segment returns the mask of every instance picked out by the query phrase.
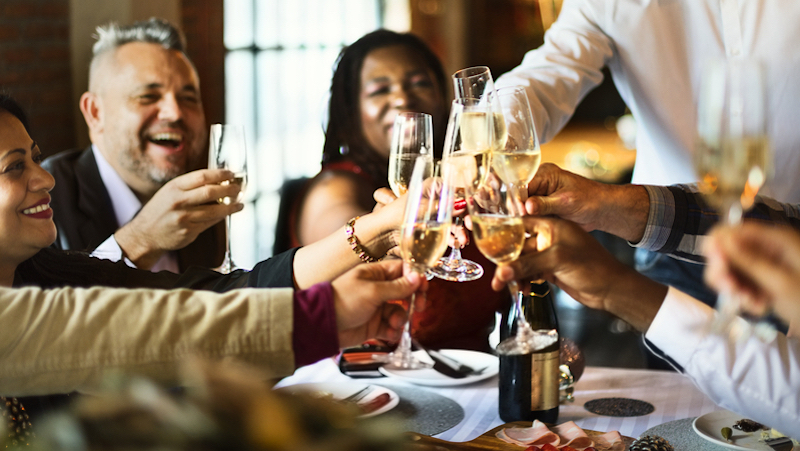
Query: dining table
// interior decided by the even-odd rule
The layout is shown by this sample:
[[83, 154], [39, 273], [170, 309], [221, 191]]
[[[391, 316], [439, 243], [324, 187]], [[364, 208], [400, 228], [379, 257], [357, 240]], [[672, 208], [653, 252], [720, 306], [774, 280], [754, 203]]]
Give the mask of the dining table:
[[[598, 367], [586, 367], [580, 378], [574, 385], [573, 401], [561, 402], [558, 423], [573, 421], [583, 429], [598, 431], [618, 431], [624, 436], [636, 438], [649, 429], [673, 421], [693, 418], [722, 409], [695, 387], [689, 378], [677, 372], [658, 370]], [[294, 374], [279, 381], [276, 388], [308, 383], [351, 384], [355, 381], [401, 390], [412, 389], [416, 395], [432, 394], [442, 396], [456, 402], [463, 410], [463, 417], [457, 424], [431, 436], [451, 442], [466, 442], [475, 439], [488, 431], [505, 423], [500, 417], [498, 411], [498, 375], [466, 385], [440, 386], [429, 386], [415, 385], [401, 379], [389, 377], [362, 379], [353, 379], [341, 373], [334, 359], [324, 359], [314, 364], [298, 369]], [[584, 406], [586, 402], [601, 398], [625, 398], [645, 401], [654, 407], [653, 412], [642, 416], [622, 417], [598, 415], [587, 410]]]

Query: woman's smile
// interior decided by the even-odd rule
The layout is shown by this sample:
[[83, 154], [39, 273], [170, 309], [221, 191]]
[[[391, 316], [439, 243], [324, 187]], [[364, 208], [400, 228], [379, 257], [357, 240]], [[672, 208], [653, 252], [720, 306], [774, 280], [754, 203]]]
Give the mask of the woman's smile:
[[43, 199], [32, 206], [23, 210], [22, 213], [27, 216], [38, 219], [51, 219], [53, 215], [53, 212], [49, 205], [50, 201], [50, 197], [48, 195], [47, 198]]

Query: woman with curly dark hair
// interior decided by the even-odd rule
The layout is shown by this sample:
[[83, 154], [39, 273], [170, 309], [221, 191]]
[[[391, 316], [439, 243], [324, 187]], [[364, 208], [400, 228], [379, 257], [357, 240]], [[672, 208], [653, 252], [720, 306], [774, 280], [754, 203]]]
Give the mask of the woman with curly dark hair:
[[[337, 61], [332, 80], [321, 172], [307, 183], [293, 207], [288, 225], [294, 246], [308, 244], [328, 235], [358, 216], [373, 210], [376, 205], [373, 194], [377, 189], [388, 188], [388, 161], [394, 119], [400, 112], [420, 112], [429, 114], [433, 117], [434, 154], [437, 159], [441, 156], [449, 106], [449, 81], [438, 58], [424, 42], [412, 34], [378, 30], [364, 36], [342, 50]], [[414, 316], [415, 336], [430, 346], [488, 350], [487, 336], [493, 325], [495, 311], [505, 305], [504, 296], [492, 291], [486, 279], [462, 284], [433, 279], [428, 296], [431, 301], [429, 310]], [[490, 274], [493, 267], [472, 245], [464, 253], [472, 260], [479, 260]], [[358, 220], [352, 227], [358, 232]]]

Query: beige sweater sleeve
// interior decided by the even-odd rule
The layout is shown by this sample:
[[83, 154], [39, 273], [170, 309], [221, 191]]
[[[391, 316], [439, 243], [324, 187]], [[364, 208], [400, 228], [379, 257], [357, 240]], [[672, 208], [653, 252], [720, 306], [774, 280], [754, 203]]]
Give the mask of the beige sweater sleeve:
[[294, 356], [292, 348], [293, 291], [289, 289], [242, 289], [223, 294], [206, 291], [92, 288], [43, 290], [36, 288], [0, 288], [0, 385], [4, 395], [15, 396], [91, 391], [98, 385], [107, 371], [122, 371], [143, 375], [163, 384], [178, 383], [178, 364], [190, 354], [217, 360], [235, 359], [261, 366], [276, 376], [289, 375], [294, 369]]

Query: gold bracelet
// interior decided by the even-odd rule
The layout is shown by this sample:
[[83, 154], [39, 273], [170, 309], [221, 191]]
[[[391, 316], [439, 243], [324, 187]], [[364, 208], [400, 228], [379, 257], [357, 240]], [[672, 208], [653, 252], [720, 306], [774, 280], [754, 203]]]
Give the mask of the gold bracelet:
[[368, 263], [375, 262], [381, 260], [375, 258], [368, 254], [366, 250], [361, 245], [355, 234], [354, 227], [355, 222], [361, 217], [357, 216], [347, 222], [345, 228], [346, 238], [351, 248], [358, 256], [362, 261]]

